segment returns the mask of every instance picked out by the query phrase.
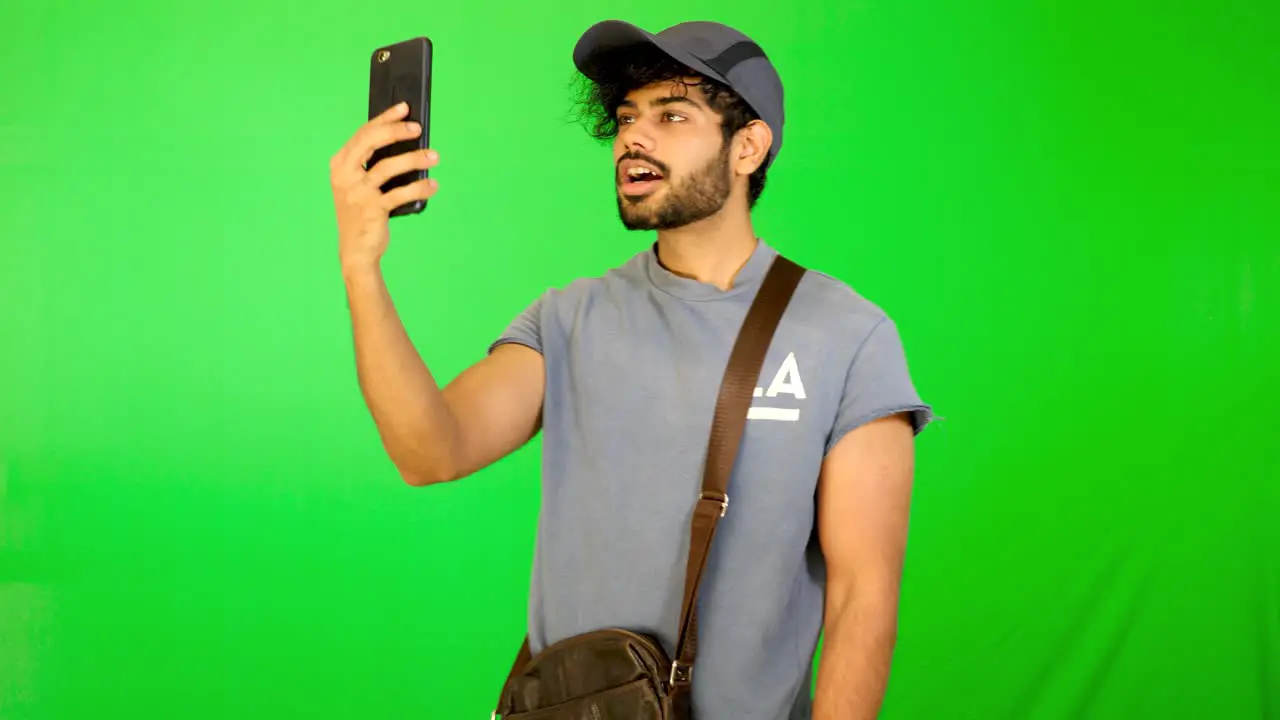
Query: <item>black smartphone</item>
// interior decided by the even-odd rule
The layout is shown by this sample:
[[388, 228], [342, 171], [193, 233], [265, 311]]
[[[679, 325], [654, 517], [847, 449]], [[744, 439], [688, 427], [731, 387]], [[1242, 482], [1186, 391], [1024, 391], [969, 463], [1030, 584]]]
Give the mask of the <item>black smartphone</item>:
[[[433, 46], [427, 37], [418, 37], [375, 49], [370, 57], [369, 120], [402, 101], [409, 103], [406, 121], [416, 121], [422, 128], [422, 132], [417, 138], [398, 142], [376, 150], [366, 165], [369, 169], [381, 160], [415, 150], [426, 149], [429, 145], [431, 83]], [[382, 188], [383, 192], [426, 178], [429, 172], [424, 170], [410, 172], [392, 178]], [[419, 213], [425, 209], [426, 201], [414, 201], [394, 209], [390, 214], [395, 217]]]

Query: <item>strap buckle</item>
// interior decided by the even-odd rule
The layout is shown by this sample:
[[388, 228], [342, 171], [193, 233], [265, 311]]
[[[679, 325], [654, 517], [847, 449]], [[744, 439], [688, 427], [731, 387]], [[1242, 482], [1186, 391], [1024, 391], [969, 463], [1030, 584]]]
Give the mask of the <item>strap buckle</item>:
[[721, 506], [720, 517], [725, 517], [729, 503], [729, 497], [727, 493], [723, 494], [715, 492], [704, 491], [700, 493], [699, 500], [708, 500], [718, 502]]
[[673, 686], [678, 683], [683, 684], [691, 682], [692, 667], [688, 666], [683, 666], [677, 661], [673, 661], [669, 678], [669, 683]]

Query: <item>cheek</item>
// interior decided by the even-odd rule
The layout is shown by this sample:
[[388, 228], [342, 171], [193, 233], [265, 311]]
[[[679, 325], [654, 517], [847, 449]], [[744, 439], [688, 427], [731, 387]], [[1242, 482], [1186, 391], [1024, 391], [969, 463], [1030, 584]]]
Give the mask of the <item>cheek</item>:
[[620, 126], [618, 132], [613, 138], [612, 145], [613, 156], [615, 161], [625, 155], [628, 149], [628, 140], [631, 128]]

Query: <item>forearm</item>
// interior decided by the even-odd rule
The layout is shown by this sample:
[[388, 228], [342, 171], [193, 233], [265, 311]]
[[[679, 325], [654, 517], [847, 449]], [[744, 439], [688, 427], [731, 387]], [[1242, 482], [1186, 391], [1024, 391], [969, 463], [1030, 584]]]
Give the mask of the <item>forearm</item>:
[[377, 264], [343, 267], [343, 271], [353, 330], [357, 375], [362, 394], [389, 455], [407, 482], [417, 485], [452, 479], [456, 463], [451, 454], [457, 443], [457, 425], [438, 384], [412, 343], [398, 314]]
[[813, 720], [875, 720], [878, 716], [887, 686], [897, 627], [896, 603], [887, 599], [874, 600], [862, 599], [839, 604], [828, 610], [814, 700]]

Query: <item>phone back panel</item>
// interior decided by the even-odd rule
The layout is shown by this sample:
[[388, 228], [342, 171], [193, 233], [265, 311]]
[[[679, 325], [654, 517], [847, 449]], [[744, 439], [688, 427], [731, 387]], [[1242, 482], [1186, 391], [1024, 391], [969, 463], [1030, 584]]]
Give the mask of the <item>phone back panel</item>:
[[[376, 150], [368, 162], [368, 168], [384, 159], [429, 146], [432, 46], [429, 38], [419, 37], [376, 49], [370, 57], [369, 119], [373, 118], [399, 102], [406, 101], [410, 108], [405, 120], [417, 121], [423, 129], [418, 138], [398, 142]], [[427, 177], [427, 170], [407, 173], [393, 178], [383, 186], [383, 192]], [[420, 212], [426, 207], [423, 200], [396, 208], [391, 215], [402, 215]]]

